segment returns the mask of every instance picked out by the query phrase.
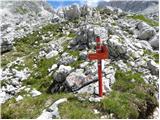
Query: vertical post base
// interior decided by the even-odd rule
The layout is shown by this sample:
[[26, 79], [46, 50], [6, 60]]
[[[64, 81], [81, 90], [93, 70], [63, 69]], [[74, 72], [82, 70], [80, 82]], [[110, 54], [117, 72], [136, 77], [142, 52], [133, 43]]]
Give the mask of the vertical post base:
[[102, 67], [101, 60], [98, 60], [98, 72], [99, 86], [99, 97], [102, 97], [103, 95], [102, 82]]

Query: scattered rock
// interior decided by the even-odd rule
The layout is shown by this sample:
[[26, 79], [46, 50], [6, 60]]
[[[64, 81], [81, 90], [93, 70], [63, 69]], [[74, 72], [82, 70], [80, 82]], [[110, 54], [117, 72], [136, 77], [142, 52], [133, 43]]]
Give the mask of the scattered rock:
[[102, 98], [103, 99], [102, 97], [90, 97], [89, 100], [91, 102], [100, 102]]
[[20, 94], [16, 99], [16, 101], [19, 101], [23, 99], [23, 98]]
[[48, 59], [58, 55], [58, 51], [52, 50], [54, 51], [52, 51], [47, 54], [46, 55], [47, 60]]
[[51, 105], [48, 109], [43, 110], [42, 114], [36, 119], [56, 119], [54, 118], [58, 119], [56, 118], [60, 119], [60, 117], [58, 109], [58, 105], [64, 102], [67, 102], [67, 99], [65, 98], [63, 98], [56, 101], [56, 102]]
[[158, 64], [157, 64], [152, 60], [151, 60], [147, 62], [148, 69], [150, 70], [152, 75], [157, 75], [158, 77], [159, 73], [159, 69]]
[[42, 93], [38, 91], [35, 89], [34, 89], [30, 92], [32, 96], [33, 97], [38, 96], [42, 94]]
[[53, 64], [51, 68], [47, 70], [50, 72], [53, 71], [58, 67], [57, 64]]

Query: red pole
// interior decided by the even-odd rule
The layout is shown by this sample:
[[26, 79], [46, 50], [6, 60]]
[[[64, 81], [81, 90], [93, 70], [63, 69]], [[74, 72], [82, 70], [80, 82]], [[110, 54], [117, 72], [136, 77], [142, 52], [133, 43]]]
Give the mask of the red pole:
[[[101, 98], [103, 94], [102, 83], [102, 68], [101, 59], [99, 59], [98, 62], [98, 72], [99, 86], [99, 95]], [[97, 46], [96, 47], [96, 51], [97, 53], [101, 53], [102, 50], [101, 43], [99, 35], [96, 39]]]
[[101, 60], [98, 60], [98, 72], [99, 86], [99, 95], [101, 98], [103, 94], [102, 83], [102, 69]]

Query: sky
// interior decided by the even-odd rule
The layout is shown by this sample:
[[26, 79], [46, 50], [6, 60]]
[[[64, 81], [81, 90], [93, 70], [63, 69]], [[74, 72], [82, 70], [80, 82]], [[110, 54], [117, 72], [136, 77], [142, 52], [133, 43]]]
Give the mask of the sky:
[[[56, 9], [57, 9], [62, 7], [72, 5], [70, 4], [76, 3], [80, 5], [86, 4], [91, 7], [96, 7], [98, 2], [101, 1], [103, 1], [101, 0], [47, 0], [49, 4], [51, 4], [55, 10]], [[103, 0], [104, 1], [109, 1], [107, 0]]]

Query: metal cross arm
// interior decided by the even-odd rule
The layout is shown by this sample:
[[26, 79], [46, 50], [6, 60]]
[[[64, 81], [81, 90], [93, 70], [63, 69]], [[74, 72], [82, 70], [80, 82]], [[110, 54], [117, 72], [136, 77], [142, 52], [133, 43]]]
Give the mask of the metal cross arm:
[[98, 60], [107, 59], [109, 55], [108, 52], [108, 48], [105, 46], [101, 46], [102, 48], [101, 53], [92, 53], [88, 54], [88, 59], [91, 60]]

